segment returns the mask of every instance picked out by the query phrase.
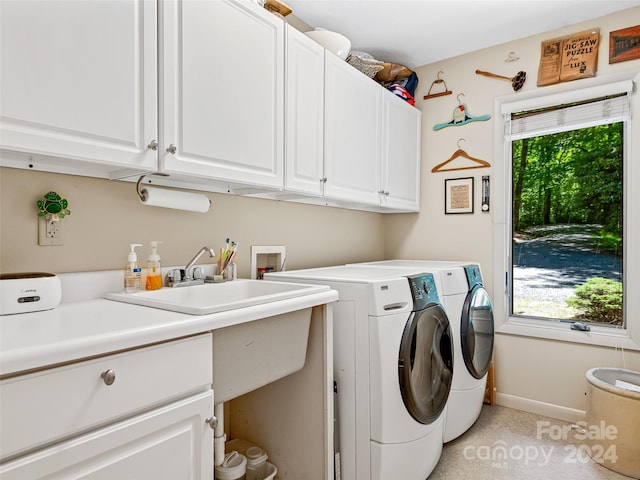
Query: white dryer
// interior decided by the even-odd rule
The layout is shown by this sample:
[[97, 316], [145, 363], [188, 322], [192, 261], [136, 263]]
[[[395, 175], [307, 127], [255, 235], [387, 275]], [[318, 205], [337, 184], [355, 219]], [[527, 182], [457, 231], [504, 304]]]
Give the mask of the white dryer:
[[328, 285], [339, 293], [339, 301], [333, 304], [334, 358], [334, 378], [337, 383], [337, 404], [340, 453], [340, 478], [344, 480], [423, 480], [432, 472], [441, 455], [445, 413], [453, 372], [453, 342], [449, 320], [439, 300], [433, 275], [420, 273], [420, 269], [367, 268], [344, 266], [272, 273], [265, 275], [270, 280]]
[[356, 264], [370, 268], [407, 268], [410, 272], [422, 268], [424, 272], [430, 272], [437, 276], [440, 298], [450, 320], [454, 339], [454, 371], [450, 395], [448, 400], [443, 441], [446, 443], [465, 433], [476, 421], [482, 408], [488, 370], [492, 359], [494, 336], [494, 321], [490, 298], [483, 286], [480, 266], [476, 263], [448, 261], [404, 260], [389, 260], [385, 261]]

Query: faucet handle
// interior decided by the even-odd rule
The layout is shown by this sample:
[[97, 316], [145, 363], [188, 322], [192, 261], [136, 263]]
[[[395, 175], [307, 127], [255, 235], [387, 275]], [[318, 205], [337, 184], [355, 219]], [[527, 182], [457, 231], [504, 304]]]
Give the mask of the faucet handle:
[[173, 286], [176, 284], [180, 283], [183, 279], [184, 275], [184, 271], [180, 269], [174, 269], [167, 273], [166, 277], [166, 281], [168, 286]]
[[190, 278], [194, 280], [200, 279], [204, 279], [205, 277], [204, 271], [202, 267], [193, 267], [191, 270], [190, 274]]

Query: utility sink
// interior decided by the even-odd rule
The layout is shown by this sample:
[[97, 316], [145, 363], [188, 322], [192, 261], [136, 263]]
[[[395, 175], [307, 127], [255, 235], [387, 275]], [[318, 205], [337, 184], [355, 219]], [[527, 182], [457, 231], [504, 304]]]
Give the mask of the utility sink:
[[289, 283], [258, 280], [240, 279], [222, 283], [210, 283], [206, 284], [131, 293], [109, 293], [106, 298], [117, 301], [195, 315], [205, 315], [274, 302], [317, 293], [328, 290], [328, 286]]
[[216, 404], [225, 402], [282, 378], [303, 368], [305, 361], [313, 307], [292, 307], [290, 311], [274, 315], [267, 306], [275, 302], [286, 301], [297, 297], [330, 291], [329, 286], [290, 283], [259, 280], [238, 279], [233, 281], [172, 288], [132, 293], [114, 293], [106, 295], [108, 299], [188, 314], [202, 315], [226, 312], [243, 308], [264, 305], [264, 316], [221, 328], [213, 329], [213, 386]]

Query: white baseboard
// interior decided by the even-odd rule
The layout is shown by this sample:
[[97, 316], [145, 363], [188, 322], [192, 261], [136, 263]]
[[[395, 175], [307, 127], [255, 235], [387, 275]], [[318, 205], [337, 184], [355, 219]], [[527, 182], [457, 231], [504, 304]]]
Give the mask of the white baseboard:
[[495, 404], [507, 407], [560, 420], [571, 423], [575, 423], [579, 421], [584, 421], [586, 417], [586, 412], [581, 410], [566, 407], [516, 396], [504, 393], [496, 392], [495, 399]]

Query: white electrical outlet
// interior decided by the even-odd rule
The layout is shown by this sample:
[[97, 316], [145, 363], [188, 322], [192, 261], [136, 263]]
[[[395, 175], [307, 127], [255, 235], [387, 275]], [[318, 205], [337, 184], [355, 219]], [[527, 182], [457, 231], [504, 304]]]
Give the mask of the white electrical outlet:
[[63, 238], [62, 233], [63, 231], [62, 222], [58, 221], [57, 222], [45, 219], [44, 217], [40, 217], [39, 220], [38, 232], [39, 236], [38, 244], [41, 246], [63, 246]]

